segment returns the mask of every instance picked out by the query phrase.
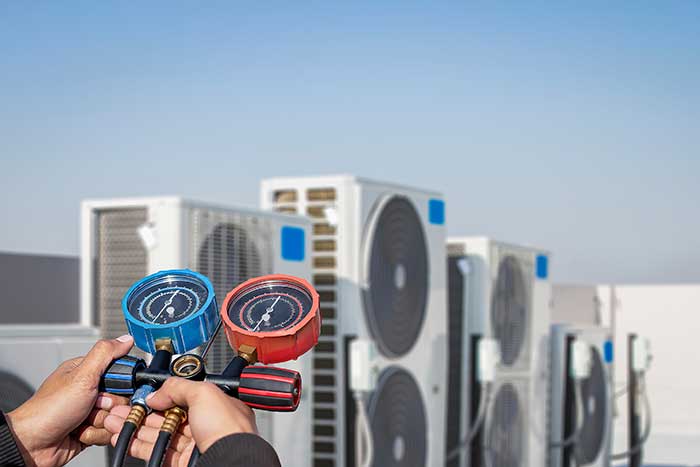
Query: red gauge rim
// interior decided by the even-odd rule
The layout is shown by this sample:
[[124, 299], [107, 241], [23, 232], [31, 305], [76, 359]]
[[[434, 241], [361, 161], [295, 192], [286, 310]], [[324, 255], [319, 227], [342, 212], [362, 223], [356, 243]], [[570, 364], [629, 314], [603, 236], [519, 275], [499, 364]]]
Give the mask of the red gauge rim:
[[[221, 316], [226, 327], [239, 334], [259, 339], [263, 339], [287, 336], [293, 335], [306, 326], [317, 315], [319, 307], [319, 295], [308, 281], [294, 276], [279, 274], [275, 274], [254, 278], [244, 282], [229, 292], [224, 299], [221, 309]], [[288, 328], [283, 330], [260, 333], [247, 330], [233, 323], [228, 315], [229, 306], [236, 297], [244, 292], [249, 288], [273, 281], [289, 282], [301, 287], [308, 293], [312, 300], [311, 308], [304, 318]]]

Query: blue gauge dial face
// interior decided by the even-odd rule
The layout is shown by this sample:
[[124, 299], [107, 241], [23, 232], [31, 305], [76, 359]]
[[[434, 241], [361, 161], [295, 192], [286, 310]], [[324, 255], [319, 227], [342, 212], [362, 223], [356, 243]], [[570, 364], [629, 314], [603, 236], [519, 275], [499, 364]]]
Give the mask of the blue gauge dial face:
[[147, 323], [164, 325], [174, 323], [182, 320], [197, 312], [204, 304], [208, 297], [208, 291], [206, 285], [194, 277], [165, 276], [146, 283], [133, 292], [128, 301], [128, 310], [134, 318]]

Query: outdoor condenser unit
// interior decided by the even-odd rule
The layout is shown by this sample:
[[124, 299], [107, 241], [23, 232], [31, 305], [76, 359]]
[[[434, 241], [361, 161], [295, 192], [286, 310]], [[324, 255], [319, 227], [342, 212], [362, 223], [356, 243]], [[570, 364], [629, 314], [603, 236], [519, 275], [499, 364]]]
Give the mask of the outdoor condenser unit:
[[313, 283], [321, 295], [322, 334], [313, 356], [313, 467], [354, 467], [354, 406], [348, 385], [349, 357], [348, 346], [354, 338], [370, 339], [377, 347], [377, 384], [367, 400], [368, 419], [374, 441], [374, 466], [442, 466], [444, 461], [446, 374], [446, 285], [444, 201], [439, 193], [347, 176], [267, 179], [262, 182], [261, 202], [264, 209], [307, 215], [312, 219], [312, 257]]
[[[220, 206], [173, 197], [86, 200], [82, 205], [81, 305], [84, 315], [92, 316], [99, 327], [102, 337], [116, 337], [127, 332], [121, 308], [121, 299], [131, 285], [148, 274], [167, 269], [187, 268], [203, 274], [212, 281], [219, 306], [232, 288], [250, 278], [270, 274], [289, 274], [310, 280], [310, 222], [302, 217], [235, 207]], [[308, 390], [302, 392], [302, 402], [295, 413], [256, 412], [261, 435], [273, 444], [285, 465], [308, 466], [311, 431], [302, 428], [311, 426], [311, 404]], [[221, 331], [207, 356], [207, 371], [219, 372], [234, 355]], [[312, 376], [310, 355], [282, 365], [300, 371], [306, 388]]]

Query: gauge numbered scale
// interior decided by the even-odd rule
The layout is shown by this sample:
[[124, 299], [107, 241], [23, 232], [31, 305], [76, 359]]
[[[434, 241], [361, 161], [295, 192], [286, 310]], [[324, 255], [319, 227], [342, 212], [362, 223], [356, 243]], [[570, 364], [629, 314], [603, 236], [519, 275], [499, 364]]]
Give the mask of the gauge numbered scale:
[[184, 353], [206, 343], [213, 335], [220, 321], [213, 286], [205, 276], [190, 270], [167, 270], [150, 275], [133, 285], [126, 294], [122, 302], [122, 308], [130, 334], [134, 337], [135, 345], [140, 349], [152, 354], [156, 353], [155, 340], [168, 337], [172, 342], [175, 353]]
[[239, 349], [243, 344], [256, 348], [258, 360], [263, 363], [277, 363], [296, 359], [312, 348], [317, 343], [320, 332], [321, 321], [319, 311], [319, 295], [308, 282], [296, 277], [284, 275], [270, 275], [249, 280], [232, 290], [225, 299], [221, 311], [221, 317], [223, 321], [227, 338], [233, 349]]

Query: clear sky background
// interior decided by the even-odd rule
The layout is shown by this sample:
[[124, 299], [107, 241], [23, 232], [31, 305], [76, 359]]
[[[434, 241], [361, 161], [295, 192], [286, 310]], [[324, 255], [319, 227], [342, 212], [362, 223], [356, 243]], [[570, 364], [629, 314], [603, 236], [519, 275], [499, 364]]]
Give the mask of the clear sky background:
[[257, 205], [259, 179], [269, 176], [349, 173], [442, 190], [447, 197], [450, 234], [484, 234], [511, 241], [540, 245], [553, 252], [553, 277], [565, 282], [700, 282], [700, 1], [540, 2], [390, 1], [358, 0], [344, 3], [324, 1], [190, 2], [0, 2], [0, 250], [78, 255], [79, 247], [79, 202], [83, 198], [173, 194], [230, 204]]

